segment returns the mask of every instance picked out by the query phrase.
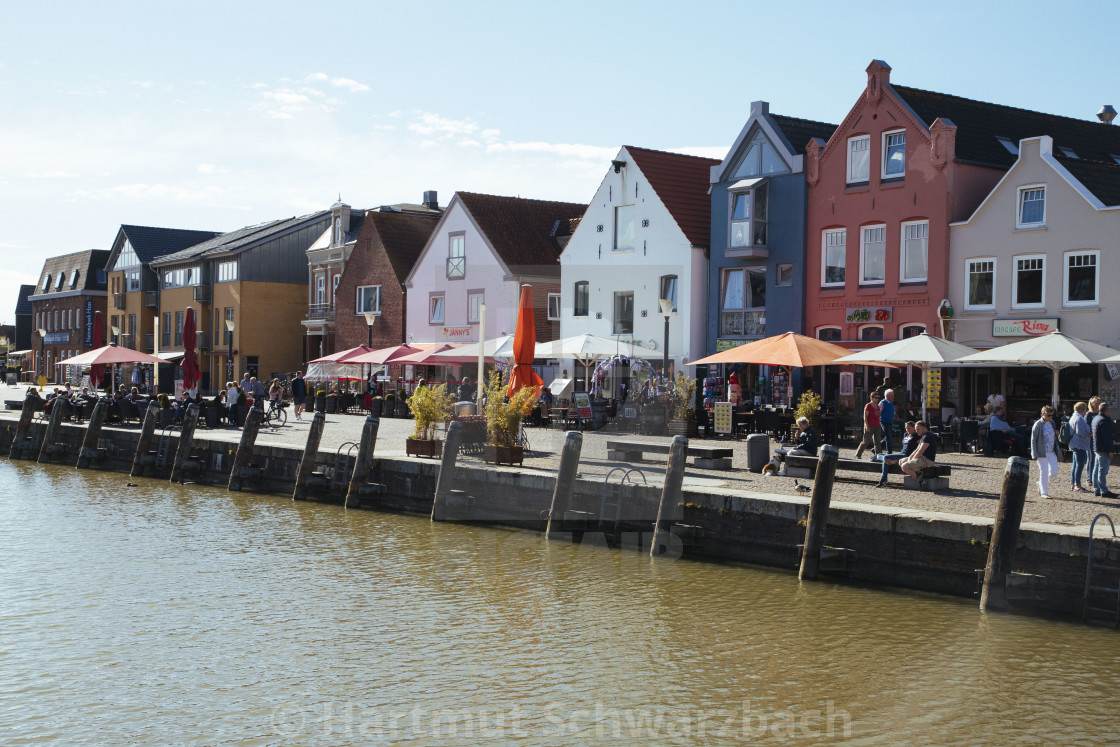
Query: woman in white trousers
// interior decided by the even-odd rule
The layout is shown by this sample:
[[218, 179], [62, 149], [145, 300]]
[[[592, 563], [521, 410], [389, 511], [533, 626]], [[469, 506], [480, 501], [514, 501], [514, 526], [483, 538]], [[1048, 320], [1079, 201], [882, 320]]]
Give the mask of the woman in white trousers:
[[1031, 456], [1038, 464], [1040, 473], [1039, 478], [1040, 493], [1043, 499], [1051, 499], [1048, 490], [1050, 480], [1057, 475], [1058, 469], [1057, 444], [1057, 435], [1053, 422], [1055, 407], [1048, 405], [1042, 408], [1040, 419], [1035, 422], [1032, 429], [1031, 446]]

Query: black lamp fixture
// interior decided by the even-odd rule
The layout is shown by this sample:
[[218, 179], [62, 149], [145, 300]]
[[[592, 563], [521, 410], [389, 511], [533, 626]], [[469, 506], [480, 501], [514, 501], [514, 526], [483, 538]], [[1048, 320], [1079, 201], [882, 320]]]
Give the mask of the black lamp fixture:
[[626, 166], [627, 162], [623, 160], [612, 160], [611, 163], [615, 173], [620, 173], [622, 168]]
[[372, 348], [372, 332], [373, 326], [378, 316], [378, 313], [367, 311], [363, 314], [368, 327], [367, 346], [368, 347]]
[[660, 313], [665, 318], [664, 335], [663, 366], [663, 376], [668, 377], [669, 373], [669, 324], [670, 318], [674, 310], [674, 301], [665, 299], [659, 299]]

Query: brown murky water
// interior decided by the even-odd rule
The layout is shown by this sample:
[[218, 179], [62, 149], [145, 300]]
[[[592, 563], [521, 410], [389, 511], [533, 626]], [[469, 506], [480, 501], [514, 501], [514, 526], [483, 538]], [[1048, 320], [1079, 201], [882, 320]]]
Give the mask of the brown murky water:
[[0, 462], [0, 744], [507, 744], [733, 744], [747, 742], [898, 744], [1116, 743], [1120, 737], [1114, 702], [1120, 683], [1120, 636], [1111, 630], [1014, 616], [981, 615], [972, 601], [799, 582], [792, 573], [682, 561], [653, 562], [639, 553], [544, 543], [540, 535], [431, 523], [423, 518], [366, 512], [145, 480], [129, 489], [126, 476]]

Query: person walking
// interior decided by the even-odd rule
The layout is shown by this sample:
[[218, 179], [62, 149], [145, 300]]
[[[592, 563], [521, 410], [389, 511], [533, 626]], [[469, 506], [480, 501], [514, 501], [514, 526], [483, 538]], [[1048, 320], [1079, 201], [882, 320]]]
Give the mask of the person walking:
[[880, 403], [880, 424], [883, 434], [882, 453], [890, 453], [892, 450], [892, 430], [895, 411], [894, 399], [895, 394], [893, 389], [886, 389], [884, 393], [884, 397]]
[[[1092, 448], [1091, 430], [1085, 417], [1088, 408], [1086, 402], [1077, 402], [1074, 406], [1074, 412], [1069, 421], [1069, 427], [1071, 435], [1068, 445], [1072, 455], [1071, 482], [1071, 491], [1076, 492], [1087, 492], [1080, 482], [1088, 460], [1088, 453]], [[1091, 472], [1088, 476], [1092, 485], [1092, 475]]]
[[[1088, 412], [1086, 416], [1086, 420], [1090, 428], [1090, 433], [1092, 433], [1093, 424], [1098, 414], [1098, 410], [1101, 401], [1099, 397], [1093, 395], [1088, 402]], [[1087, 454], [1088, 458], [1086, 467], [1091, 485], [1093, 484], [1093, 477], [1095, 473], [1095, 454], [1094, 449], [1090, 447]]]
[[239, 389], [234, 382], [227, 382], [226, 403], [228, 410], [228, 422], [236, 427], [238, 424], [237, 413], [237, 409], [239, 401]]
[[1038, 463], [1040, 472], [1039, 483], [1041, 498], [1046, 499], [1051, 498], [1048, 491], [1050, 479], [1058, 474], [1057, 437], [1053, 420], [1056, 411], [1054, 407], [1047, 405], [1041, 409], [1041, 416], [1034, 424], [1032, 428], [1031, 447], [1031, 457]]
[[1094, 495], [1107, 498], [1116, 498], [1117, 494], [1109, 490], [1107, 484], [1107, 476], [1110, 466], [1110, 459], [1114, 446], [1110, 405], [1106, 402], [1100, 402], [1098, 409], [1097, 417], [1093, 420], [1092, 431], [1092, 446], [1095, 458], [1095, 462], [1092, 482], [1094, 489]]
[[264, 410], [264, 401], [266, 394], [266, 390], [264, 384], [255, 377], [250, 377], [251, 395], [253, 399], [253, 408]]
[[302, 420], [301, 415], [304, 409], [307, 392], [306, 382], [303, 377], [302, 372], [296, 372], [295, 376], [291, 383], [291, 388], [294, 407], [295, 420]]
[[874, 454], [878, 455], [880, 451], [879, 443], [882, 437], [882, 433], [880, 425], [880, 412], [879, 408], [880, 396], [877, 392], [873, 392], [863, 412], [863, 432], [861, 442], [857, 449], [855, 456], [858, 460], [862, 455], [864, 449], [870, 446]]

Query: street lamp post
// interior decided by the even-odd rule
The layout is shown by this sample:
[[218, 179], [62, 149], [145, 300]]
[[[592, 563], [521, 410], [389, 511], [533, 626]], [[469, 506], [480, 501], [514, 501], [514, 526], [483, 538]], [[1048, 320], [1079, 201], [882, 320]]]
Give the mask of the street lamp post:
[[233, 359], [233, 334], [235, 326], [234, 321], [227, 319], [225, 322], [228, 338], [227, 371], [227, 381], [233, 381], [234, 374]]
[[[110, 390], [112, 392], [116, 392], [119, 385], [117, 381], [116, 372], [116, 364], [114, 363], [111, 367], [111, 380], [112, 384]], [[120, 326], [111, 326], [110, 330], [112, 334], [112, 344], [115, 345], [119, 344]]]
[[45, 337], [47, 332], [45, 328], [39, 328], [38, 331], [41, 341], [40, 363], [37, 367], [37, 377], [39, 380], [39, 391], [42, 391], [43, 387], [43, 381], [45, 377], [45, 373], [44, 371], [46, 363], [45, 354]]
[[367, 347], [372, 348], [372, 334], [373, 326], [378, 316], [379, 315], [375, 312], [366, 311], [364, 315], [368, 328]]
[[667, 380], [669, 376], [669, 326], [670, 318], [674, 310], [674, 301], [663, 299], [659, 299], [660, 312], [665, 321], [664, 330], [663, 370], [663, 375]]

